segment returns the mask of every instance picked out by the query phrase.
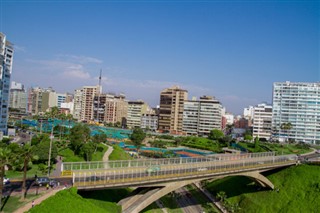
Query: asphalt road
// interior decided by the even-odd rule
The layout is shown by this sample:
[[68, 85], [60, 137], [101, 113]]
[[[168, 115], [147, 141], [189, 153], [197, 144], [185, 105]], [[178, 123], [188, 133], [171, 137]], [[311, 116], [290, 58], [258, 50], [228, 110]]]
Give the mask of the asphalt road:
[[192, 198], [192, 196], [185, 187], [183, 187], [175, 191], [177, 195], [176, 199], [181, 209], [184, 213], [200, 213], [204, 212], [200, 204], [199, 205], [193, 196]]

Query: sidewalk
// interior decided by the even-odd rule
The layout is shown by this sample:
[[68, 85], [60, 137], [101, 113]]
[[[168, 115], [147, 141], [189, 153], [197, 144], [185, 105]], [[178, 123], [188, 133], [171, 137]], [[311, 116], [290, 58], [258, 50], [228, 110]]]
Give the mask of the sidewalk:
[[109, 160], [109, 156], [112, 152], [113, 151], [113, 147], [109, 145], [102, 143], [103, 144], [108, 147], [108, 149], [105, 153], [103, 157], [103, 161], [108, 161]]
[[[54, 195], [59, 191], [63, 189], [64, 188], [60, 188], [56, 189], [51, 189], [40, 197], [34, 200], [35, 204], [36, 205], [40, 204], [42, 201]], [[26, 203], [26, 204], [15, 211], [14, 213], [20, 213], [27, 212], [30, 208], [31, 210], [32, 204], [32, 200], [29, 201], [31, 202]]]

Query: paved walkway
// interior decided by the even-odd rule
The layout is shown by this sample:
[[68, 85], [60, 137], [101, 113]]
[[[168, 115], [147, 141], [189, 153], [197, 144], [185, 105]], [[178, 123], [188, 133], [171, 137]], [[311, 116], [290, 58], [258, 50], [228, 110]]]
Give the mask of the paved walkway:
[[[61, 187], [54, 189], [49, 189], [48, 191], [44, 191], [44, 194], [40, 197], [34, 200], [35, 204], [35, 205], [39, 204], [43, 201], [51, 196], [55, 195], [57, 192], [63, 189], [62, 185]], [[51, 176], [58, 177], [59, 177], [61, 173], [61, 169], [62, 159], [59, 155], [57, 158], [57, 162], [55, 170], [51, 173]], [[16, 210], [14, 213], [20, 213], [27, 212], [31, 207], [32, 209], [32, 202], [31, 200], [23, 206]], [[108, 161], [109, 157], [113, 150], [113, 147], [105, 144], [104, 145], [108, 147], [108, 149], [105, 153], [103, 157], [103, 161]]]
[[[64, 188], [58, 188], [54, 189], [49, 189], [47, 193], [46, 191], [45, 194], [44, 194], [40, 197], [34, 200], [35, 204], [35, 205], [39, 204], [44, 200], [54, 195], [59, 191], [63, 189]], [[14, 213], [21, 213], [26, 212], [30, 209], [32, 208], [32, 200], [31, 200], [23, 206], [16, 210]]]
[[108, 149], [105, 153], [103, 157], [103, 161], [108, 161], [109, 160], [109, 156], [112, 152], [113, 151], [113, 147], [109, 145], [102, 143], [103, 144], [108, 147]]

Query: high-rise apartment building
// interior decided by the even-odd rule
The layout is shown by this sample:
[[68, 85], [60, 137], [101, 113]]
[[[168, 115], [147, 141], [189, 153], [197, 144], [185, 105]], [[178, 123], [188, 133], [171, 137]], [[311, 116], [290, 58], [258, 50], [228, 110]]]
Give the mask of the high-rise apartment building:
[[313, 83], [291, 82], [277, 82], [273, 84], [273, 106], [272, 133], [274, 138], [280, 140], [280, 141], [293, 140], [297, 142], [320, 143], [320, 83]]
[[176, 86], [173, 86], [173, 87], [165, 89], [160, 93], [160, 98], [159, 121], [159, 126], [158, 130], [161, 132], [170, 132], [174, 134], [177, 134], [182, 133], [183, 111], [184, 107], [184, 103], [188, 98], [188, 91], [180, 88]]
[[119, 95], [115, 95], [107, 94], [107, 97], [105, 105], [105, 117], [104, 121], [107, 123], [111, 123], [113, 124], [120, 123], [122, 127], [123, 125], [124, 127], [123, 120], [127, 118], [128, 106], [128, 102], [125, 98], [125, 95], [121, 94]]
[[190, 100], [184, 102], [183, 119], [183, 129], [182, 127], [183, 132], [189, 135], [194, 135], [205, 136], [209, 135], [210, 131], [214, 129], [221, 129], [222, 115], [222, 107], [219, 101], [210, 96], [203, 96], [198, 100]]
[[272, 106], [264, 103], [260, 104], [259, 104], [253, 108], [253, 137], [264, 138], [267, 140], [269, 140], [271, 136], [272, 110]]
[[141, 119], [143, 114], [147, 114], [145, 113], [147, 112], [149, 107], [148, 106], [144, 101], [129, 101], [128, 103], [127, 122], [127, 127], [130, 128], [140, 127], [141, 129]]
[[74, 119], [79, 120], [80, 120], [81, 116], [82, 97], [82, 93], [83, 93], [82, 89], [76, 89], [74, 93], [73, 106], [73, 114], [72, 114]]
[[27, 108], [28, 112], [34, 115], [41, 115], [50, 110], [50, 108], [57, 106], [56, 92], [51, 88], [44, 88], [37, 87], [33, 88], [28, 89], [28, 99]]
[[94, 97], [101, 93], [101, 90], [99, 85], [97, 86], [85, 86], [82, 88], [81, 107], [80, 120], [85, 121], [91, 121], [94, 119], [93, 115], [94, 101]]
[[0, 32], [0, 107], [1, 105], [0, 112], [0, 132], [1, 132], [5, 135], [7, 135], [8, 109], [9, 107], [9, 100], [10, 80], [12, 71], [13, 55], [13, 45], [7, 40], [5, 35], [4, 34]]
[[23, 84], [12, 81], [11, 83], [10, 94], [10, 105], [9, 103], [10, 108], [16, 109], [20, 111], [25, 113], [26, 112], [27, 102], [27, 94]]

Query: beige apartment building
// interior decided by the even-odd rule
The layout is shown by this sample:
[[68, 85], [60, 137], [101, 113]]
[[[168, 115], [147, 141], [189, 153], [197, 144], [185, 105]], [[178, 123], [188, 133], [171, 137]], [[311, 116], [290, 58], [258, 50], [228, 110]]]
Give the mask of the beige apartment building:
[[123, 120], [127, 117], [128, 107], [128, 102], [125, 98], [125, 95], [121, 94], [119, 95], [107, 95], [107, 97], [105, 107], [105, 122], [114, 124], [119, 123], [123, 126]]
[[94, 97], [94, 120], [101, 122], [110, 123], [114, 124], [118, 123], [122, 124], [123, 119], [127, 117], [128, 103], [125, 99], [125, 95], [121, 94], [120, 95], [106, 94], [102, 94]]
[[141, 127], [141, 123], [142, 115], [147, 113], [149, 108], [151, 108], [143, 101], [140, 100], [136, 101], [129, 101], [128, 103], [127, 122], [127, 127], [132, 129], [136, 127]]
[[183, 118], [184, 103], [188, 98], [188, 91], [183, 89], [181, 89], [177, 86], [173, 86], [173, 87], [165, 89], [160, 93], [160, 100], [159, 119], [158, 123], [159, 127], [158, 130], [161, 132], [169, 132], [175, 134], [182, 134]]
[[80, 120], [85, 121], [92, 121], [93, 119], [93, 110], [94, 104], [93, 106], [94, 101], [94, 97], [100, 94], [101, 90], [99, 85], [97, 86], [85, 86], [82, 88], [81, 107]]

